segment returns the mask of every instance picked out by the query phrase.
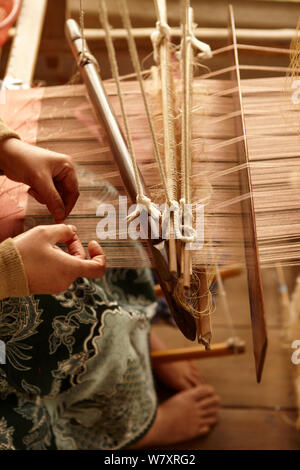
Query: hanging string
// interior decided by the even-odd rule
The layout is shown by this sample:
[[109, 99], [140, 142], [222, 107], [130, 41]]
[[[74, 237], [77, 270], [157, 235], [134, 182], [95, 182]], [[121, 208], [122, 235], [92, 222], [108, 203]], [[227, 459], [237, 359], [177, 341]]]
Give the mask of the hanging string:
[[78, 60], [77, 62], [78, 66], [84, 66], [89, 63], [93, 63], [99, 72], [100, 72], [100, 67], [98, 62], [96, 58], [88, 51], [86, 47], [85, 30], [85, 23], [84, 19], [85, 13], [83, 2], [85, 0], [79, 0], [80, 2], [79, 11], [80, 9], [80, 30], [82, 42], [81, 52], [79, 55]]
[[115, 50], [111, 34], [111, 29], [109, 25], [106, 3], [105, 0], [99, 0], [99, 15], [102, 26], [106, 33], [105, 37], [112, 74], [115, 82], [120, 103], [122, 116], [124, 124], [128, 147], [134, 171], [137, 188], [137, 196], [136, 200], [137, 206], [134, 212], [128, 216], [128, 220], [131, 221], [138, 217], [145, 207], [150, 215], [155, 219], [159, 219], [161, 214], [157, 207], [144, 193], [139, 171], [137, 161], [126, 111], [123, 93], [121, 85], [117, 61]]
[[227, 294], [226, 292], [218, 264], [215, 265], [216, 273], [216, 278], [218, 286], [218, 294], [221, 300], [222, 305], [223, 309], [222, 309], [224, 313], [231, 332], [231, 338], [234, 344], [237, 337], [237, 333], [236, 330], [230, 310], [228, 302]]
[[146, 113], [148, 122], [150, 128], [151, 138], [153, 143], [154, 151], [155, 158], [158, 165], [160, 175], [165, 193], [166, 198], [168, 203], [170, 203], [172, 198], [170, 193], [168, 189], [167, 180], [163, 166], [163, 163], [160, 155], [159, 146], [155, 133], [153, 120], [150, 111], [145, 89], [138, 55], [134, 38], [132, 32], [131, 23], [126, 0], [119, 0], [120, 9], [123, 23], [125, 30], [126, 28], [130, 55], [133, 66], [139, 83]]
[[176, 152], [176, 142], [174, 121], [175, 117], [175, 113], [173, 95], [173, 89], [169, 39], [169, 27], [166, 28], [167, 22], [165, 0], [155, 0], [155, 4], [159, 25], [164, 25], [160, 40], [159, 47], [157, 53], [159, 56], [161, 80], [162, 98], [163, 121], [164, 141], [165, 170], [167, 174], [167, 178], [168, 190], [172, 201], [177, 200], [176, 167], [176, 161], [177, 157]]
[[[160, 67], [161, 89], [162, 112], [163, 126], [163, 138], [165, 167], [168, 189], [171, 199], [169, 206], [176, 207], [178, 194], [177, 193], [177, 145], [175, 131], [175, 114], [174, 89], [171, 60], [170, 45], [170, 31], [167, 26], [167, 17], [166, 4], [165, 0], [155, 0], [155, 7], [158, 20], [158, 25], [162, 28], [159, 32], [159, 44], [156, 52], [159, 57]], [[177, 251], [174, 237], [175, 227], [174, 227], [176, 212], [171, 212], [169, 246], [169, 262], [171, 272], [177, 273], [178, 268], [177, 261]]]

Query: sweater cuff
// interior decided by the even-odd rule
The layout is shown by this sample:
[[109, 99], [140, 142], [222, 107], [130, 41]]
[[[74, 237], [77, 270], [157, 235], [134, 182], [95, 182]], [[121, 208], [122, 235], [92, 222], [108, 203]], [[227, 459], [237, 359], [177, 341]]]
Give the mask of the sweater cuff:
[[18, 250], [13, 240], [10, 238], [0, 244], [0, 299], [11, 297], [24, 297], [29, 295], [30, 293], [26, 274], [22, 259]]
[[15, 138], [20, 139], [20, 137], [16, 132], [11, 129], [0, 119], [0, 141], [2, 141], [9, 138]]
[[[12, 130], [4, 124], [2, 120], [0, 118], [0, 142], [9, 138], [15, 138], [20, 139], [20, 137], [16, 132]], [[4, 173], [2, 169], [0, 167], [0, 175], [4, 175]]]

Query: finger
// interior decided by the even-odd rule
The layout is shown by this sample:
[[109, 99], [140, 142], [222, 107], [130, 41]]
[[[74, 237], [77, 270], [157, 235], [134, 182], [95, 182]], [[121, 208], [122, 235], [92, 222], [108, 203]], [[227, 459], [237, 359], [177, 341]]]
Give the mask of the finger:
[[73, 256], [63, 251], [56, 250], [57, 263], [61, 265], [63, 264], [68, 278], [73, 280], [79, 277], [91, 278], [92, 279], [98, 278], [103, 276], [105, 272], [105, 259], [100, 262], [92, 260], [83, 260]]
[[49, 240], [54, 246], [57, 243], [61, 243], [68, 242], [73, 240], [75, 235], [76, 235], [77, 229], [75, 226], [71, 225], [57, 224], [59, 225], [53, 225], [45, 227], [42, 229], [45, 230], [46, 228], [46, 232]]
[[81, 259], [86, 259], [86, 255], [85, 250], [77, 234], [75, 234], [71, 240], [66, 241], [66, 246], [67, 244], [69, 254], [75, 257], [77, 257]]
[[56, 187], [63, 201], [65, 209], [65, 217], [67, 217], [73, 208], [79, 196], [79, 192], [78, 181], [75, 171], [73, 167], [66, 167], [62, 172], [55, 176], [54, 181]]
[[94, 241], [90, 241], [88, 245], [88, 249], [90, 257], [93, 258], [99, 256], [103, 256], [104, 254], [104, 252], [102, 248], [97, 241], [93, 240]]
[[38, 193], [31, 188], [28, 190], [28, 194], [29, 194], [41, 204], [45, 205], [45, 201], [40, 197]]
[[94, 278], [99, 278], [103, 276], [105, 272], [105, 257], [102, 255], [104, 259], [100, 259], [100, 257], [97, 257], [97, 260], [80, 260], [80, 264], [78, 266], [78, 272], [76, 277], [84, 277], [93, 279]]
[[44, 200], [50, 212], [54, 217], [56, 222], [64, 221], [66, 217], [65, 212], [65, 208], [64, 203], [61, 197], [56, 188], [52, 179], [48, 177], [42, 184], [39, 184], [39, 191], [37, 188], [33, 188], [36, 193], [38, 194], [40, 199]]

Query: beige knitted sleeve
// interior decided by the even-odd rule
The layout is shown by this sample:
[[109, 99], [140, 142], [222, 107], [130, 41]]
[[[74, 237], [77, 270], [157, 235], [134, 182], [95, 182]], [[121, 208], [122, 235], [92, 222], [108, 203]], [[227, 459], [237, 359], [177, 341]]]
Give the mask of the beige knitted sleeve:
[[9, 297], [23, 297], [30, 294], [27, 278], [21, 256], [13, 240], [10, 238], [0, 244], [0, 300]]
[[[5, 124], [0, 117], [0, 142], [3, 140], [10, 138], [16, 138], [20, 139], [20, 137], [16, 132], [12, 130], [8, 127]], [[0, 175], [3, 175], [3, 172], [0, 166]]]

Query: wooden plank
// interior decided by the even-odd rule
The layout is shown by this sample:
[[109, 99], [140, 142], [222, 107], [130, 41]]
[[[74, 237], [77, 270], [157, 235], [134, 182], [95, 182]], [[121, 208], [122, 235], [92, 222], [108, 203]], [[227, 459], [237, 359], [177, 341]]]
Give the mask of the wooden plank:
[[164, 447], [164, 449], [205, 450], [299, 450], [300, 446], [300, 434], [296, 432], [295, 428], [293, 424], [296, 418], [295, 412], [254, 409], [222, 409], [220, 412], [220, 419], [217, 424], [207, 436], [175, 446]]
[[64, 33], [65, 23], [67, 15], [67, 7], [66, 0], [50, 0], [47, 7], [46, 14], [47, 22], [46, 20], [43, 32], [43, 37], [54, 39], [52, 38], [64, 38]]
[[22, 6], [16, 29], [16, 33], [12, 45], [6, 70], [5, 77], [10, 77], [16, 79], [24, 85], [30, 86], [33, 78], [37, 58], [46, 10], [47, 4], [47, 0], [23, 0]]
[[[51, 0], [48, 4], [46, 15], [47, 20], [44, 27], [43, 32], [43, 39], [45, 38], [51, 41], [56, 40], [64, 41], [64, 32], [65, 22], [67, 15], [67, 7], [66, 0]], [[46, 57], [47, 65], [51, 68], [57, 68], [59, 64], [61, 57], [57, 54], [57, 50], [53, 49], [51, 53], [47, 54]]]
[[[239, 172], [242, 194], [246, 194], [250, 196], [242, 202], [244, 234], [244, 241], [248, 283], [250, 308], [252, 325], [254, 357], [255, 357], [257, 382], [260, 382], [264, 363], [267, 345], [267, 338], [265, 321], [264, 316], [264, 306], [261, 277], [258, 254], [258, 247], [254, 208], [254, 203], [252, 195], [252, 183], [251, 179], [250, 168]], [[243, 108], [240, 71], [235, 24], [232, 6], [230, 4], [229, 9], [229, 30], [230, 44], [233, 43], [233, 61], [235, 68], [231, 75], [234, 85], [237, 89], [239, 93], [234, 93], [233, 97], [236, 109], [241, 111], [240, 115], [235, 119], [237, 136], [244, 136], [243, 140], [237, 144], [238, 157], [241, 164], [249, 163], [249, 156], [245, 126], [245, 120]]]

